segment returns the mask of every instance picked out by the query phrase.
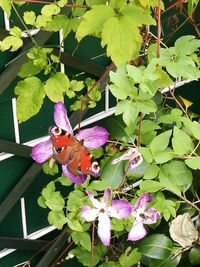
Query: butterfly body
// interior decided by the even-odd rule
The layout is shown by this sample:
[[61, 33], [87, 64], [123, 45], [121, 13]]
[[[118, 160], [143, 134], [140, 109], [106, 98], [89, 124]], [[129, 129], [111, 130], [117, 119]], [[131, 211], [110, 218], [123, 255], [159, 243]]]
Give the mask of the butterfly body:
[[89, 151], [84, 145], [84, 141], [82, 140], [78, 140], [72, 135], [62, 129], [57, 127], [58, 126], [55, 126], [50, 129], [50, 134], [53, 145], [53, 151], [54, 157], [59, 163], [63, 165], [67, 165], [68, 170], [73, 174], [76, 175], [85, 175], [89, 174], [94, 176], [98, 176], [100, 172], [100, 169], [98, 164], [93, 158]]

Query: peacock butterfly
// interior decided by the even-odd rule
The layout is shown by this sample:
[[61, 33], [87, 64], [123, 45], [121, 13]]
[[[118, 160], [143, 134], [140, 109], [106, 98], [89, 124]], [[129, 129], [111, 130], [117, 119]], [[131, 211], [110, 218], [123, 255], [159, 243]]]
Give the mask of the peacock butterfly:
[[99, 164], [95, 161], [93, 157], [90, 153], [88, 149], [84, 146], [84, 140], [78, 141], [74, 136], [70, 134], [66, 131], [56, 126], [54, 126], [49, 129], [49, 133], [52, 141], [53, 147], [53, 153], [54, 157], [60, 164], [64, 165], [66, 164], [68, 169], [72, 174], [77, 175], [88, 175], [98, 176], [100, 173], [100, 169]]

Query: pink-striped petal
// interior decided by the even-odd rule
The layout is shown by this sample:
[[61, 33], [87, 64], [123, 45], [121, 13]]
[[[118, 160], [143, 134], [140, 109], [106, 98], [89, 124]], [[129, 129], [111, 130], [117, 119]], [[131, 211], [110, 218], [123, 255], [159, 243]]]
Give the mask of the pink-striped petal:
[[147, 231], [144, 227], [142, 223], [136, 220], [133, 225], [128, 235], [128, 240], [135, 241], [142, 239], [147, 233]]
[[148, 202], [151, 202], [152, 200], [152, 199], [151, 195], [147, 192], [146, 192], [142, 194], [138, 199], [136, 203], [133, 207], [133, 211], [137, 211], [135, 210], [140, 209], [140, 212], [144, 212], [147, 206]]
[[153, 224], [157, 222], [160, 218], [160, 213], [154, 208], [150, 208], [144, 212], [142, 218], [142, 222], [145, 224]]
[[48, 139], [48, 140], [41, 142], [33, 147], [32, 150], [31, 155], [34, 160], [39, 163], [43, 163], [49, 159], [53, 156], [53, 148], [51, 139]]
[[116, 164], [120, 162], [121, 161], [126, 160], [130, 160], [133, 154], [133, 153], [137, 152], [137, 149], [135, 148], [130, 148], [128, 151], [121, 156], [117, 158], [112, 161], [112, 164]]
[[118, 219], [123, 219], [127, 217], [131, 214], [132, 205], [127, 201], [125, 200], [112, 200], [111, 205], [108, 209], [107, 211], [110, 213], [110, 217], [114, 217]]
[[68, 171], [70, 170], [67, 169], [67, 165], [62, 165], [62, 170], [65, 176], [69, 178], [72, 182], [76, 184], [80, 184], [84, 183], [87, 177], [86, 175], [75, 175]]
[[97, 216], [99, 211], [98, 210], [98, 209], [91, 208], [91, 207], [87, 205], [88, 206], [85, 206], [82, 208], [81, 215], [87, 222], [90, 222], [95, 221], [95, 220]]
[[106, 206], [110, 206], [111, 198], [111, 192], [110, 188], [106, 188], [104, 191], [104, 194], [102, 199], [102, 203], [106, 204], [104, 205]]
[[73, 134], [73, 131], [69, 120], [67, 115], [67, 111], [64, 104], [61, 102], [59, 102], [54, 105], [54, 121], [57, 126], [62, 129], [66, 131], [71, 134]]
[[90, 199], [92, 203], [95, 208], [99, 209], [103, 208], [103, 206], [101, 202], [94, 198], [94, 196], [92, 192], [88, 191], [87, 192], [88, 196]]
[[111, 223], [109, 218], [106, 213], [102, 213], [104, 212], [100, 213], [98, 219], [99, 223], [98, 224], [98, 228], [97, 232], [100, 239], [105, 246], [109, 246], [111, 237]]
[[85, 146], [90, 149], [93, 149], [98, 148], [106, 143], [108, 139], [108, 134], [107, 130], [103, 127], [99, 126], [94, 126], [94, 127], [81, 130], [76, 134], [76, 138], [79, 140], [84, 140], [84, 146]]

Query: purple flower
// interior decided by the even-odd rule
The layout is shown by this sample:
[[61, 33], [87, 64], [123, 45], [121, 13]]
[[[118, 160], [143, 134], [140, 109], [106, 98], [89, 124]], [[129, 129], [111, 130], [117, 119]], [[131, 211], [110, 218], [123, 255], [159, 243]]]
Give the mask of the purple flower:
[[107, 246], [110, 244], [111, 234], [111, 226], [110, 217], [113, 217], [119, 219], [119, 220], [124, 218], [130, 215], [132, 206], [131, 205], [128, 201], [124, 200], [112, 200], [111, 195], [111, 190], [107, 187], [104, 192], [104, 194], [102, 200], [100, 201], [94, 198], [94, 195], [90, 192], [88, 192], [88, 195], [94, 207], [94, 208], [89, 207], [91, 206], [84, 206], [81, 212], [81, 216], [84, 217], [87, 222], [91, 222], [98, 218], [98, 225], [97, 232], [100, 239], [105, 246]]
[[134, 206], [132, 206], [132, 210], [131, 213], [134, 218], [135, 216], [135, 220], [130, 231], [128, 235], [128, 240], [136, 241], [141, 239], [147, 234], [147, 230], [145, 229], [144, 224], [152, 224], [156, 223], [156, 221], [160, 219], [160, 213], [154, 208], [148, 208], [147, 210], [147, 204], [152, 201], [152, 198], [149, 193], [145, 193], [141, 195]]
[[135, 148], [130, 148], [127, 152], [120, 157], [113, 160], [112, 163], [112, 164], [116, 164], [121, 161], [124, 160], [128, 160], [129, 162], [129, 168], [131, 169], [135, 168], [141, 164], [143, 160], [143, 158], [140, 152]]
[[[52, 140], [52, 133], [54, 136], [59, 133], [59, 131], [66, 133], [73, 136], [73, 132], [71, 125], [68, 118], [66, 108], [62, 102], [59, 102], [54, 105], [54, 121], [56, 126], [51, 128], [50, 133], [50, 138], [47, 140], [39, 143], [32, 148], [32, 157], [36, 162], [41, 163], [45, 162], [52, 157], [56, 158]], [[83, 144], [86, 150], [82, 152], [88, 154], [86, 149], [92, 149], [98, 148], [106, 143], [108, 139], [108, 133], [105, 128], [98, 126], [94, 126], [94, 127], [78, 131], [80, 132], [75, 135], [76, 140], [83, 141]], [[80, 174], [76, 175], [69, 170], [71, 168], [68, 168], [69, 160], [63, 160], [62, 165], [62, 169], [65, 175], [73, 182], [77, 184], [83, 183], [86, 179], [86, 175]], [[92, 170], [94, 174], [98, 175], [100, 170], [98, 165], [95, 161], [96, 164]], [[63, 147], [58, 147], [58, 153], [62, 152]], [[65, 147], [67, 154], [70, 147]], [[79, 151], [76, 151], [76, 158], [78, 155]], [[70, 154], [66, 159], [70, 158]], [[72, 138], [68, 140], [73, 140], [73, 137]]]

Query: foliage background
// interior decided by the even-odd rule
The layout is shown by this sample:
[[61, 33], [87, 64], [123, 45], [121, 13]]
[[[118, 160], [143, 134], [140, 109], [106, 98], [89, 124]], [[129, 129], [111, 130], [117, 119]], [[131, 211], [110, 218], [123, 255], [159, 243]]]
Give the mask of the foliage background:
[[[196, 8], [197, 1], [196, 3], [191, 1], [180, 6], [176, 3], [175, 7], [164, 13], [161, 17], [162, 26], [165, 33], [164, 38], [161, 40], [166, 44], [172, 46], [174, 45], [174, 41], [180, 36], [193, 33], [195, 36], [199, 37], [198, 24], [198, 17], [196, 17], [197, 12], [199, 7]], [[171, 116], [165, 117], [161, 117], [160, 123], [164, 123], [164, 128], [161, 129], [168, 132], [168, 138], [164, 147], [168, 146], [168, 143], [172, 141], [169, 140], [170, 127], [171, 129], [176, 122], [176, 133], [174, 130], [174, 143], [177, 145], [173, 145], [173, 140], [172, 143], [172, 147], [176, 153], [181, 157], [186, 154], [193, 149], [193, 142], [195, 146], [199, 139], [198, 133], [195, 134], [195, 128], [192, 134], [194, 136], [188, 135], [186, 136], [184, 131], [180, 131], [178, 130], [181, 124], [181, 120], [183, 122], [180, 111], [174, 110], [174, 112]], [[53, 123], [52, 119], [52, 115], [53, 105], [50, 101], [46, 99], [39, 114], [25, 122], [20, 125], [20, 132], [22, 137], [21, 142], [24, 142], [36, 137], [40, 136], [46, 133], [48, 126]], [[19, 77], [10, 84], [6, 91], [2, 93], [1, 97], [2, 121], [7, 123], [7, 118], [3, 114], [11, 112], [10, 107], [6, 103], [14, 94], [14, 89], [16, 94], [21, 94], [22, 98], [24, 95], [23, 84], [18, 82], [21, 78], [27, 80], [26, 88], [30, 86], [30, 89], [33, 88], [33, 80], [26, 78], [27, 72], [25, 75], [21, 70], [20, 79]], [[149, 178], [156, 178], [156, 172], [154, 168], [154, 174], [152, 174], [152, 170], [148, 172], [145, 172], [146, 178], [147, 180], [140, 185], [140, 190], [147, 191], [154, 193], [158, 192], [163, 186], [169, 190], [167, 191], [172, 191], [176, 193], [176, 195], [180, 195], [180, 189], [184, 194], [185, 188], [180, 188], [182, 184], [166, 184], [166, 181], [164, 182], [160, 180], [149, 180]], [[34, 101], [39, 94], [30, 95], [31, 89], [28, 96], [20, 104], [19, 97], [18, 100], [18, 117], [20, 121], [26, 120], [38, 111], [38, 106], [40, 107], [41, 103], [44, 93], [39, 97], [38, 101]], [[112, 74], [111, 77], [111, 82], [118, 87], [111, 86], [111, 91], [119, 100], [120, 98], [119, 104], [121, 101], [121, 106], [118, 105], [118, 114], [123, 114], [124, 123], [128, 126], [133, 126], [134, 122], [133, 117], [129, 118], [128, 114], [125, 113], [123, 107], [123, 101], [129, 101], [130, 99], [129, 91], [125, 92], [125, 95], [119, 95], [125, 91], [121, 90], [116, 91], [121, 86], [127, 89], [128, 87], [120, 84], [121, 80], [120, 76]], [[49, 75], [53, 73], [55, 69], [54, 68], [57, 64], [58, 59], [55, 57], [50, 57], [50, 61], [43, 52], [41, 56], [41, 53], [38, 58], [35, 58], [33, 54], [29, 54], [31, 60], [37, 60], [37, 67], [45, 71], [38, 76], [44, 83], [50, 76]], [[187, 62], [185, 57], [181, 64], [183, 68], [182, 73], [180, 66], [168, 66], [168, 71], [172, 77], [176, 78], [180, 75], [191, 79], [199, 77], [199, 73], [194, 71], [191, 75], [191, 71], [185, 72], [186, 68], [186, 62], [190, 65], [195, 64], [197, 70], [199, 66], [199, 59], [194, 57], [187, 57]], [[9, 45], [21, 45], [22, 44], [19, 37], [21, 34], [18, 29], [15, 28], [10, 34], [12, 38], [11, 41], [1, 43], [1, 50], [4, 51], [2, 55], [6, 55], [5, 58], [6, 63], [9, 62], [9, 59], [16, 58], [20, 50], [16, 49], [19, 47], [14, 47], [14, 50], [18, 50], [13, 54], [6, 50], [13, 50], [13, 46], [10, 49]], [[84, 30], [87, 29], [86, 35], [87, 33], [91, 33], [98, 37], [100, 34], [103, 39], [102, 43], [107, 43], [113, 29], [105, 26], [105, 33], [101, 33], [97, 30], [90, 29], [91, 25], [94, 26], [97, 18], [96, 16], [91, 18], [89, 25], [85, 22], [82, 27], [82, 31], [79, 27], [78, 33], [76, 35], [79, 41], [84, 35]], [[55, 84], [59, 84], [62, 79], [60, 76], [52, 85], [50, 83], [46, 88], [45, 92], [50, 99], [56, 102], [62, 98], [62, 93], [65, 93], [66, 88], [66, 84], [69, 83], [65, 76], [63, 79], [63, 83], [64, 85], [57, 89], [56, 93], [54, 92]], [[99, 40], [94, 38], [93, 40], [89, 39], [83, 40], [78, 47], [77, 51], [79, 56], [86, 56], [89, 58], [93, 56], [90, 53], [91, 50], [87, 43], [91, 44], [91, 47], [98, 46], [98, 53], [100, 54], [105, 52], [105, 50], [101, 50]], [[112, 55], [112, 60], [116, 63], [114, 64], [120, 65], [123, 61], [130, 60], [130, 52], [128, 55], [126, 54], [127, 46], [129, 47], [128, 43], [124, 45], [125, 55], [123, 52], [123, 48], [117, 46], [115, 47], [111, 46], [107, 53]], [[176, 90], [176, 93], [183, 95], [185, 99], [191, 100], [194, 104], [189, 109], [197, 113], [199, 112], [198, 107], [198, 97], [193, 97], [193, 93], [191, 93], [191, 88], [195, 88], [194, 91], [196, 94], [196, 88], [198, 87], [197, 83], [193, 83], [196, 85], [186, 85], [185, 88], [181, 87], [181, 89]], [[12, 181], [8, 184], [8, 188], [2, 194], [2, 201], [6, 196], [7, 192], [11, 189], [22, 172], [26, 170], [31, 163], [29, 159], [25, 161], [20, 159], [17, 159], [19, 174], [15, 181], [13, 181], [13, 173], [9, 174]], [[173, 199], [171, 195], [166, 194], [166, 198], [171, 204], [171, 208], [169, 213], [163, 214], [163, 216], [167, 221], [171, 219], [176, 216], [175, 213], [180, 208], [177, 204], [177, 200]], [[36, 13], [39, 14], [40, 8], [34, 4], [27, 4], [20, 6], [13, 5], [18, 11], [19, 9], [19, 13], [23, 18], [23, 12], [29, 10], [36, 9]], [[177, 168], [180, 168], [181, 174], [185, 165], [180, 166], [183, 163], [177, 163], [180, 165], [177, 167], [176, 162], [172, 161], [165, 164], [165, 170], [170, 169], [172, 173], [168, 173], [166, 174], [174, 176], [173, 171], [177, 172]], [[193, 201], [192, 193], [199, 188], [194, 186], [198, 183], [198, 172], [193, 170], [193, 177], [194, 181], [190, 191], [189, 189], [187, 198], [189, 201]], [[65, 46], [67, 51], [72, 52], [77, 44], [72, 33], [65, 41]], [[1, 138], [11, 141], [14, 141], [14, 136], [12, 136], [12, 126], [9, 125], [2, 132]], [[156, 132], [158, 126], [154, 124], [149, 126], [147, 121], [147, 127], [146, 125], [147, 132], [141, 133], [145, 136], [147, 133], [151, 132], [153, 139], [160, 131]], [[16, 26], [16, 16], [17, 18], [17, 26], [20, 26], [20, 28], [24, 29], [22, 25], [20, 24], [19, 19], [14, 11], [13, 6], [12, 7], [11, 23]], [[150, 17], [141, 15], [137, 22], [139, 26], [144, 23], [153, 23]], [[110, 64], [110, 59], [104, 56], [97, 59], [96, 58], [96, 62], [107, 66]], [[183, 40], [179, 46], [181, 51], [185, 52], [187, 48], [192, 49], [190, 44], [188, 44]], [[164, 87], [170, 84], [169, 78], [161, 76], [160, 83], [162, 82], [165, 84], [159, 85], [160, 88]], [[46, 45], [51, 47], [57, 44], [57, 38], [54, 33], [52, 40], [51, 38]], [[1, 5], [4, 10], [9, 13], [10, 6], [9, 2], [5, 1], [1, 1]], [[32, 114], [30, 110], [24, 112], [23, 107], [29, 108], [33, 102], [35, 103], [37, 102], [37, 106], [34, 110]], [[135, 27], [133, 33], [131, 28], [129, 34], [136, 36], [136, 43], [140, 42], [139, 38], [138, 31]], [[146, 5], [150, 5], [157, 6], [157, 3], [153, 2], [144, 2], [136, 3], [141, 6], [145, 9]], [[1, 167], [4, 171], [7, 167], [9, 163], [14, 167], [15, 162], [12, 162], [16, 159], [10, 159], [6, 161], [5, 166], [1, 165]], [[135, 119], [138, 111], [144, 112], [144, 105], [138, 110], [133, 106], [131, 104], [130, 109], [134, 111]], [[191, 175], [186, 175], [185, 181], [186, 189], [191, 185]], [[105, 168], [106, 174], [102, 175], [110, 181], [114, 181], [115, 183], [120, 182], [120, 180], [123, 176], [119, 177], [119, 182], [114, 179], [112, 180]], [[125, 1], [110, 1], [112, 5], [118, 8], [118, 5], [123, 5]], [[62, 28], [65, 24], [65, 31], [68, 31], [68, 26], [66, 30], [67, 18], [63, 18], [64, 23], [62, 21], [55, 25], [60, 28], [59, 23], [61, 23]], [[68, 69], [67, 74], [70, 78], [74, 76], [77, 72], [72, 69]], [[151, 84], [151, 95], [149, 101], [155, 93], [157, 85]], [[128, 132], [130, 134], [137, 134], [137, 126], [134, 130], [134, 127], [129, 127]], [[140, 173], [139, 176], [130, 173], [129, 177], [131, 182], [136, 178], [137, 180], [141, 175]], [[146, 109], [145, 113], [155, 112], [155, 106], [150, 105], [149, 109]], [[92, 101], [91, 105], [95, 105], [93, 102], [99, 100], [98, 93], [89, 101]], [[30, 14], [33, 13], [28, 13], [29, 15], [24, 19], [27, 24], [31, 24], [31, 18]], [[163, 229], [160, 225], [161, 230], [157, 229], [163, 233], [167, 231], [168, 227], [164, 222]], [[148, 146], [151, 142], [148, 140], [142, 140], [142, 134], [141, 136], [141, 141], [143, 145]], [[188, 165], [193, 169], [199, 169], [199, 159], [196, 164], [194, 162], [194, 166]], [[163, 64], [164, 68], [170, 62], [165, 62], [166, 58], [161, 62], [155, 63], [161, 65]], [[188, 130], [191, 130], [191, 126], [190, 122], [186, 121], [184, 125]], [[69, 90], [66, 91], [68, 97], [65, 98], [66, 104], [70, 103], [68, 96], [71, 97]], [[47, 10], [45, 14], [45, 7], [43, 10], [43, 15], [49, 15], [51, 11], [45, 6]], [[5, 227], [10, 220], [8, 216], [1, 229], [5, 229]], [[185, 264], [183, 259], [188, 259], [187, 251], [183, 256], [181, 264]], [[188, 103], [184, 99], [182, 106], [184, 109], [187, 108]], [[39, 91], [43, 90], [43, 86], [37, 79], [36, 83], [39, 82]], [[133, 62], [138, 66], [145, 64], [141, 59], [141, 62]], [[98, 10], [95, 14], [107, 14], [102, 10]], [[191, 6], [195, 7], [196, 9], [192, 17], [191, 10]], [[55, 19], [58, 7], [52, 11], [54, 17]], [[136, 84], [141, 83], [136, 79], [139, 77], [132, 77]], [[81, 12], [78, 16], [86, 10], [82, 9], [76, 10], [74, 12]], [[127, 145], [127, 140], [122, 139], [123, 143], [124, 141], [122, 148]], [[166, 163], [158, 160], [156, 166], [154, 163], [154, 167], [161, 164]], [[48, 176], [45, 175], [46, 183], [52, 179]], [[52, 25], [46, 25], [45, 26], [47, 30], [51, 30]], [[193, 46], [195, 47], [194, 51], [199, 48], [199, 42]], [[155, 266], [152, 264], [158, 264], [157, 261], [152, 260], [151, 266]], [[166, 102], [175, 107], [173, 99], [171, 102]], [[158, 193], [157, 198], [162, 198], [162, 193]], [[41, 192], [42, 188], [39, 181], [38, 180], [38, 185]], [[46, 216], [41, 209], [37, 210], [41, 212], [42, 216]], [[37, 198], [37, 189], [35, 194], [31, 189], [33, 195]], [[37, 131], [31, 131], [31, 129], [35, 129], [35, 125], [37, 125]], [[184, 7], [186, 10], [186, 18], [184, 18], [184, 11]], [[152, 30], [156, 35], [156, 26]], [[126, 109], [129, 102], [124, 102]], [[150, 68], [150, 73], [146, 73], [151, 77], [151, 72], [152, 68]], [[21, 170], [19, 170], [19, 163], [21, 160]], [[131, 46], [134, 40], [130, 40], [130, 48]], [[2, 74], [4, 70], [4, 64], [2, 64]], [[86, 4], [91, 5], [90, 1], [86, 1]], [[126, 22], [125, 27], [129, 28], [128, 27], [129, 23]], [[153, 187], [156, 185], [151, 182], [156, 182], [158, 187]], [[26, 106], [28, 100], [30, 101], [30, 105]], [[179, 141], [182, 133], [182, 143]], [[59, 99], [57, 98], [58, 94], [59, 89], [60, 94]], [[166, 7], [172, 3], [165, 3]], [[122, 36], [122, 39], [126, 40], [126, 36]], [[85, 76], [81, 76], [81, 80], [84, 80]], [[109, 9], [108, 14], [112, 13], [111, 9]], [[188, 10], [191, 17], [189, 20], [188, 14]], [[111, 123], [109, 122], [105, 122], [107, 126]], [[144, 158], [145, 156], [145, 151], [142, 151]], [[193, 209], [190, 209], [191, 213], [194, 214]], [[122, 166], [122, 173], [123, 175], [124, 166]], [[42, 23], [46, 23], [42, 17]], [[164, 113], [170, 111], [164, 109]], [[112, 174], [113, 170], [107, 170]], [[167, 176], [163, 176], [158, 178], [161, 179]], [[42, 119], [45, 114], [45, 121]], [[198, 121], [198, 116], [194, 119]], [[32, 210], [28, 206], [27, 210]], [[13, 212], [9, 216], [13, 217]], [[182, 174], [180, 179], [182, 183]], [[190, 62], [192, 59], [195, 63]], [[157, 147], [157, 140], [155, 140], [156, 145]], [[112, 28], [116, 28], [115, 24]], [[161, 53], [161, 61], [162, 59], [162, 51]], [[147, 90], [144, 86], [143, 90]], [[25, 119], [22, 115], [26, 115]], [[116, 121], [113, 117], [112, 121]], [[13, 167], [14, 173], [16, 169]], [[40, 28], [41, 25], [36, 25]], [[112, 39], [110, 43], [111, 45], [113, 40]], [[113, 185], [114, 189], [116, 185], [110, 184]], [[100, 191], [104, 188], [101, 184], [102, 187]], [[14, 233], [9, 232], [9, 235]], [[104, 17], [101, 15], [100, 19]], [[41, 182], [45, 184], [44, 180]], [[79, 191], [83, 189], [78, 188]], [[108, 33], [109, 29], [111, 32]], [[184, 23], [185, 19], [187, 21]], [[63, 92], [63, 87], [65, 89]], [[145, 101], [145, 106], [147, 103]], [[171, 148], [171, 143], [169, 145]], [[12, 73], [9, 74], [12, 76]], [[75, 91], [80, 89], [76, 89]], [[196, 101], [197, 105], [195, 105]], [[152, 147], [151, 153], [153, 149]], [[144, 174], [142, 171], [142, 175]], [[177, 174], [175, 175], [177, 178]], [[27, 70], [28, 68], [24, 69]], [[190, 116], [194, 117], [193, 115]], [[5, 183], [4, 186], [5, 189]]]

